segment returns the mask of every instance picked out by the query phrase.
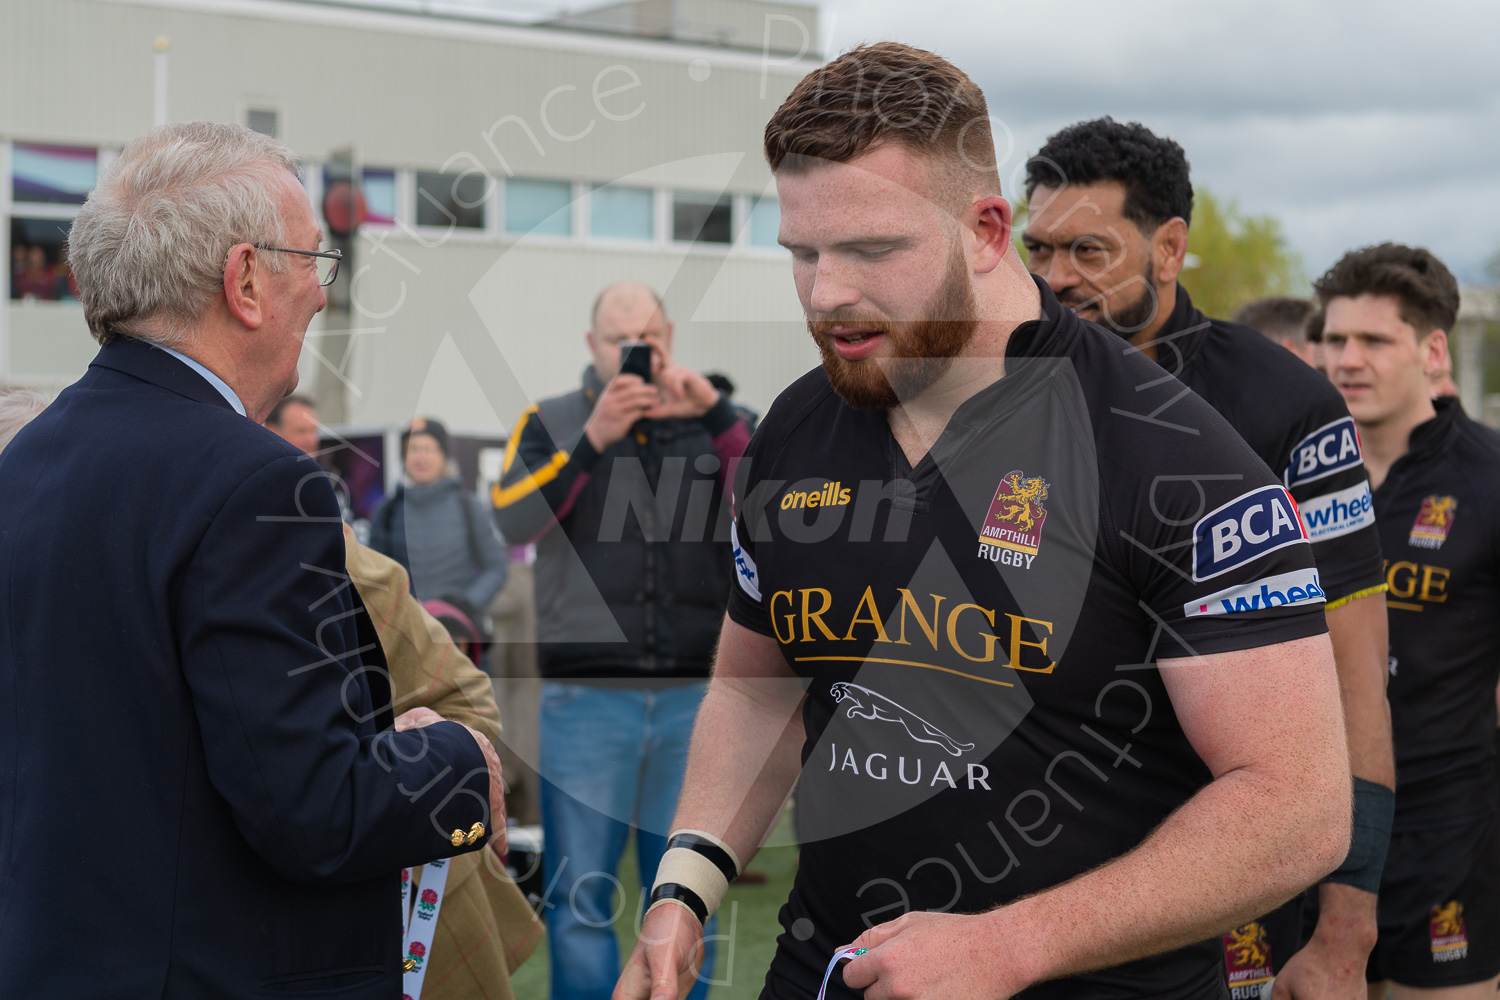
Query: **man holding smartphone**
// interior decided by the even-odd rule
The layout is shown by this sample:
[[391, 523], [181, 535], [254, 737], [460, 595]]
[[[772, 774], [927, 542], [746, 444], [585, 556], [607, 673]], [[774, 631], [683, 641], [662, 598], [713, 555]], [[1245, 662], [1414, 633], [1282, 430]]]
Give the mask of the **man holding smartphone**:
[[[620, 968], [614, 931], [616, 869], [633, 826], [643, 879], [656, 872], [681, 785], [692, 726], [704, 689], [731, 580], [726, 482], [750, 437], [744, 421], [702, 374], [672, 363], [673, 326], [656, 291], [639, 283], [618, 283], [599, 293], [586, 339], [592, 358], [579, 389], [528, 408], [513, 428], [493, 501], [505, 537], [537, 543], [538, 661], [541, 675], [540, 752], [549, 939], [553, 1000], [608, 997]], [[712, 970], [711, 946], [703, 964]]]

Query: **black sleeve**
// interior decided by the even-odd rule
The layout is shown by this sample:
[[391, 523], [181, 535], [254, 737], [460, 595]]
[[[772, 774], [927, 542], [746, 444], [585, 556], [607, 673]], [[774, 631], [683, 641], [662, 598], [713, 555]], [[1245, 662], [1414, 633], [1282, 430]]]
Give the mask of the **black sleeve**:
[[493, 488], [491, 496], [497, 523], [505, 539], [516, 544], [534, 541], [566, 513], [564, 506], [577, 479], [591, 471], [601, 456], [582, 434], [571, 454], [557, 446], [539, 417], [537, 407], [533, 406], [522, 415], [513, 431], [505, 453], [501, 479]]
[[1320, 408], [1309, 422], [1317, 426], [1298, 428], [1298, 437], [1288, 448], [1284, 468], [1276, 468], [1299, 506], [1330, 606], [1383, 590], [1385, 580], [1371, 492], [1364, 467], [1359, 435], [1341, 400], [1336, 399]]
[[1101, 447], [1104, 530], [1122, 576], [1157, 626], [1154, 659], [1224, 652], [1282, 642], [1324, 632], [1323, 593], [1308, 540], [1289, 492], [1222, 418], [1194, 397], [1190, 424], [1201, 430], [1195, 435], [1141, 425], [1125, 426]]

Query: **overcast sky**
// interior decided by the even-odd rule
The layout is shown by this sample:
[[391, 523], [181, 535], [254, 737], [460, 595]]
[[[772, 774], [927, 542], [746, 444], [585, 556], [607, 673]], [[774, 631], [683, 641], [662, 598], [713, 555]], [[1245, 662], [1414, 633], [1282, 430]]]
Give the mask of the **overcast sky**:
[[[1184, 145], [1196, 184], [1238, 201], [1244, 210], [1275, 213], [1313, 277], [1349, 248], [1390, 239], [1428, 246], [1466, 282], [1482, 280], [1484, 260], [1500, 246], [1500, 4], [1492, 0], [1320, 2], [1273, 0], [1133, 0], [1071, 0], [1022, 6], [983, 0], [821, 0], [824, 46], [831, 54], [863, 41], [893, 39], [929, 48], [951, 59], [983, 86], [993, 115], [1007, 124], [1016, 146], [1001, 168], [1003, 182], [1052, 132], [1074, 121], [1106, 115], [1140, 122]], [[995, 130], [999, 155], [1006, 153], [1004, 132]]]

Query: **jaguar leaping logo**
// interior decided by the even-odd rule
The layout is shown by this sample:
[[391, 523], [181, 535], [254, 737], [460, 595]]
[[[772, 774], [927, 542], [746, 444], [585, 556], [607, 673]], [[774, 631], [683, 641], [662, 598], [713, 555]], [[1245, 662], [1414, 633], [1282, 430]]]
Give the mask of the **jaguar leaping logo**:
[[873, 690], [863, 686], [846, 682], [837, 682], [831, 686], [830, 693], [836, 703], [849, 702], [845, 717], [900, 723], [912, 738], [918, 742], [936, 745], [956, 757], [975, 748], [974, 743], [960, 743], [910, 710]]

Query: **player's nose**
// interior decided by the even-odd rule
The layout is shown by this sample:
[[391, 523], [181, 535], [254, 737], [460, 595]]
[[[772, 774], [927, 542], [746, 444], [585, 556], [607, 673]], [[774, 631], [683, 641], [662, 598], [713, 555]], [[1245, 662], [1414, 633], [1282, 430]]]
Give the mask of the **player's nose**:
[[1337, 350], [1336, 366], [1341, 369], [1357, 369], [1364, 366], [1365, 360], [1364, 352], [1357, 339], [1351, 337]]
[[856, 284], [844, 268], [840, 267], [833, 254], [822, 254], [819, 259], [809, 298], [809, 304], [814, 314], [828, 314], [840, 308], [856, 305], [861, 299], [861, 294]]

